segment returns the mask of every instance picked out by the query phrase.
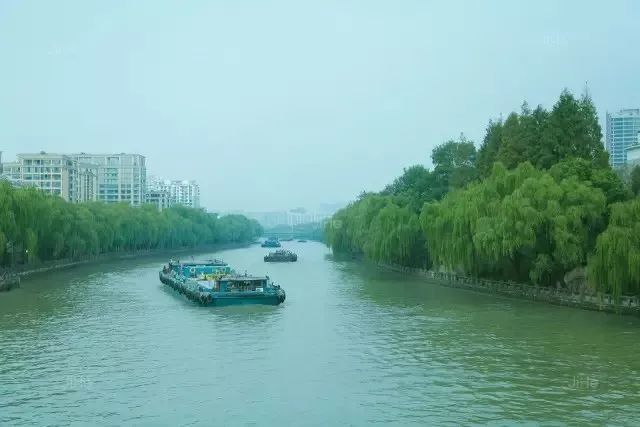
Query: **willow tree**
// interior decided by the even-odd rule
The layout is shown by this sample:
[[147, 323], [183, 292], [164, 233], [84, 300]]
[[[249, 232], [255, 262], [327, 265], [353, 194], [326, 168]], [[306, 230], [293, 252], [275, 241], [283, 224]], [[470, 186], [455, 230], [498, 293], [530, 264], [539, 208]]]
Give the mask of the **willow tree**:
[[594, 255], [589, 259], [589, 276], [599, 290], [612, 293], [616, 298], [624, 294], [631, 294], [638, 295], [640, 291], [640, 199], [635, 199], [624, 203], [616, 203], [610, 206], [611, 210], [610, 221], [607, 228], [597, 239]]
[[495, 165], [492, 175], [486, 180], [462, 190], [451, 193], [438, 203], [426, 205], [420, 219], [434, 264], [473, 275], [532, 282], [543, 285], [552, 285], [567, 271], [577, 266], [584, 265], [590, 249], [590, 232], [601, 221], [606, 209], [605, 197], [601, 190], [573, 178], [564, 179], [558, 182], [550, 174], [536, 169], [528, 163], [523, 163], [514, 170], [508, 171], [500, 164]]
[[375, 194], [365, 194], [357, 201], [352, 203], [335, 214], [325, 227], [325, 235], [329, 246], [336, 251], [340, 252], [363, 253], [368, 240], [370, 236], [369, 233], [371, 223], [380, 210], [391, 200], [391, 196], [383, 196]]
[[365, 255], [374, 261], [418, 267], [426, 266], [428, 262], [425, 249], [423, 235], [421, 231], [418, 216], [408, 207], [400, 207], [390, 201], [385, 207], [380, 210], [371, 223], [369, 231], [369, 237], [364, 248]]
[[217, 216], [201, 210], [177, 206], [161, 212], [151, 205], [133, 207], [127, 204], [110, 204], [98, 203], [74, 204], [32, 188], [14, 188], [0, 179], [0, 266], [7, 266], [14, 261], [21, 263], [29, 263], [66, 258], [71, 258], [104, 253], [144, 249], [190, 247], [221, 242], [248, 242], [262, 233], [260, 226], [244, 217], [235, 215], [218, 220]]

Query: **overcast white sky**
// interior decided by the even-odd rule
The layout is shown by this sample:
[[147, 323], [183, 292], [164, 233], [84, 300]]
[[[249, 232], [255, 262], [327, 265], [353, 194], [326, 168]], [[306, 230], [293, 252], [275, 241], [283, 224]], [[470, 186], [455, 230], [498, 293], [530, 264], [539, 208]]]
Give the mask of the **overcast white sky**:
[[176, 179], [196, 179], [201, 183], [203, 204], [213, 210], [267, 210], [304, 206], [311, 208], [323, 202], [349, 201], [363, 189], [379, 190], [407, 166], [428, 161], [432, 147], [463, 132], [478, 143], [489, 118], [518, 109], [523, 100], [551, 107], [564, 86], [579, 94], [587, 81], [603, 122], [605, 111], [640, 107], [640, 1], [533, 1], [525, 2], [383, 1], [155, 1], [0, 1], [0, 145], [6, 162], [20, 152], [48, 151], [53, 152], [134, 152], [146, 155], [149, 173]]

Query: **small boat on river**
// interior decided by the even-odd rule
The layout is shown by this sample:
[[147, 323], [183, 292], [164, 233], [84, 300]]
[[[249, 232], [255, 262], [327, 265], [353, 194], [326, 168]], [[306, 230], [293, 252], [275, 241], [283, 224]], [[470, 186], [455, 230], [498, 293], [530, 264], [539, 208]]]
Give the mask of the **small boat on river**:
[[194, 261], [190, 262], [170, 261], [159, 273], [160, 281], [174, 289], [188, 298], [202, 305], [211, 305], [218, 306], [252, 304], [278, 305], [286, 299], [285, 291], [279, 286], [274, 284], [268, 276], [254, 276], [246, 274], [242, 275], [235, 272], [222, 260], [210, 260], [208, 261]]
[[277, 250], [274, 252], [272, 252], [267, 255], [265, 255], [264, 260], [266, 262], [297, 262], [297, 254], [294, 253], [288, 250]]
[[280, 240], [279, 242], [278, 238], [272, 237], [268, 237], [261, 245], [261, 247], [268, 247], [272, 248], [281, 247]]

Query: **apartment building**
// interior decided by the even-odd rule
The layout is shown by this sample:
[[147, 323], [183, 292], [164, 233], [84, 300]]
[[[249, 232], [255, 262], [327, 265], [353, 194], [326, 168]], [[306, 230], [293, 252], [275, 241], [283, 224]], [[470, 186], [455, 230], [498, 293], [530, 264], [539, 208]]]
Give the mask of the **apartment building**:
[[138, 206], [144, 202], [146, 183], [145, 157], [137, 154], [62, 154], [41, 152], [33, 154], [22, 153], [17, 155], [17, 162], [2, 163], [4, 175], [13, 180], [38, 188], [47, 193], [58, 196], [67, 201], [78, 203], [92, 201], [100, 201], [108, 203], [123, 202]]
[[159, 190], [149, 190], [146, 195], [146, 203], [154, 204], [157, 208], [157, 209], [161, 211], [170, 207], [174, 204], [170, 196], [170, 195], [167, 191]]
[[617, 168], [627, 165], [627, 149], [637, 143], [638, 132], [640, 134], [640, 109], [623, 109], [614, 113], [607, 113], [606, 118], [606, 149], [610, 156], [610, 163], [612, 167]]
[[38, 188], [46, 193], [58, 196], [67, 201], [74, 202], [88, 201], [95, 190], [95, 181], [96, 169], [91, 165], [83, 165], [79, 167], [78, 163], [72, 157], [62, 154], [41, 152], [33, 154], [22, 153], [18, 154], [16, 162], [3, 163], [2, 167], [4, 175], [11, 179], [21, 183], [26, 186], [31, 186]]
[[146, 176], [146, 160], [144, 156], [137, 154], [99, 154], [78, 153], [69, 155], [80, 164], [94, 166], [96, 173], [96, 187], [95, 200], [110, 203], [126, 202], [132, 205], [139, 205], [145, 202]]
[[200, 189], [198, 183], [193, 180], [164, 180], [153, 176], [149, 178], [149, 185], [147, 193], [148, 197], [154, 198], [154, 203], [158, 204], [162, 194], [168, 195], [168, 202], [169, 206], [174, 205], [181, 205], [196, 208], [200, 208]]

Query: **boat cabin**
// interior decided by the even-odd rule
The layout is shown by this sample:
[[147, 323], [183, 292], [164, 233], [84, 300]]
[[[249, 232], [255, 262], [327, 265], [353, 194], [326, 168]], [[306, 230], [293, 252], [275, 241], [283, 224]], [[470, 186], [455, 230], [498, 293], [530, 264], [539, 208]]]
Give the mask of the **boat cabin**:
[[269, 286], [269, 279], [266, 277], [242, 276], [224, 276], [216, 284], [220, 292], [263, 292]]

